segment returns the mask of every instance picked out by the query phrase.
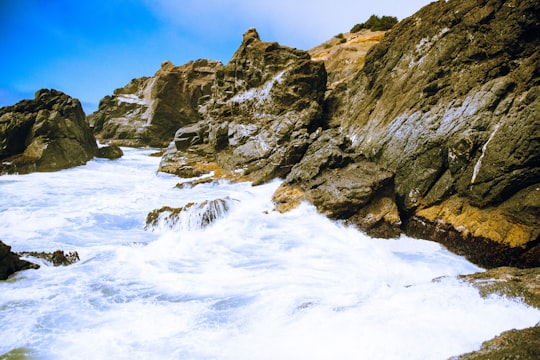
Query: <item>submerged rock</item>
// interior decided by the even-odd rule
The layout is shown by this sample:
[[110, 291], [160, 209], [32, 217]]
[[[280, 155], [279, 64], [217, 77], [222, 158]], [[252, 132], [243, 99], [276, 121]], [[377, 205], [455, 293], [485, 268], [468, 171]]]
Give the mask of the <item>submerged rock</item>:
[[98, 148], [96, 155], [96, 157], [102, 158], [106, 158], [112, 160], [120, 158], [123, 156], [123, 152], [121, 148], [116, 145], [108, 145], [110, 146], [105, 146]]
[[0, 108], [0, 173], [27, 173], [35, 171], [55, 171], [84, 164], [89, 160], [93, 158], [97, 150], [97, 145], [79, 101], [55, 90], [48, 90], [44, 89], [37, 92], [34, 100], [24, 100], [12, 106]]
[[31, 269], [35, 269], [39, 268], [39, 266], [24, 260], [21, 260], [19, 256], [11, 251], [11, 247], [0, 241], [0, 280], [5, 280], [11, 275], [16, 272], [23, 270]]
[[45, 252], [27, 251], [19, 252], [18, 255], [23, 256], [28, 256], [43, 259], [51, 263], [55, 266], [65, 266], [73, 264], [80, 261], [79, 255], [76, 251], [72, 252], [65, 253], [65, 252], [61, 250], [57, 250], [53, 252]]
[[216, 220], [220, 218], [230, 210], [229, 199], [216, 199], [214, 200], [209, 200], [198, 203], [191, 202], [180, 208], [173, 208], [166, 206], [152, 211], [147, 216], [145, 230], [151, 230], [161, 228], [191, 230], [204, 228], [211, 224]]

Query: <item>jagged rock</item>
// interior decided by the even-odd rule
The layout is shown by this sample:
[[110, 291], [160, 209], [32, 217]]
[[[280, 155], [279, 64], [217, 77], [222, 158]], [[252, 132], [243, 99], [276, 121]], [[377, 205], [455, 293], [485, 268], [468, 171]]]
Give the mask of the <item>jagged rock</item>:
[[350, 142], [335, 130], [319, 131], [314, 134], [315, 139], [300, 162], [296, 164], [273, 196], [277, 211], [283, 211], [291, 209], [301, 201], [306, 200], [315, 205], [319, 211], [333, 219], [343, 219], [356, 226], [371, 236], [382, 237], [397, 237], [400, 233], [401, 220], [393, 195], [393, 180], [394, 174], [372, 162], [362, 160], [350, 149]]
[[35, 269], [39, 268], [39, 266], [24, 260], [21, 260], [19, 256], [11, 251], [11, 247], [0, 241], [0, 280], [5, 280], [12, 274], [18, 271], [29, 269]]
[[199, 162], [193, 153], [203, 153], [201, 162], [214, 161], [225, 171], [232, 172], [239, 169], [255, 183], [261, 183], [276, 177], [284, 177], [302, 156], [310, 142], [310, 135], [320, 124], [326, 79], [326, 74], [323, 63], [311, 61], [307, 52], [271, 43], [261, 41], [255, 29], [250, 29], [244, 35], [243, 42], [228, 64], [217, 72], [211, 99], [198, 109], [202, 119], [197, 125], [190, 125], [179, 130], [175, 138], [175, 147], [170, 147], [163, 159], [159, 170], [178, 173], [177, 161], [187, 159], [177, 153], [189, 151], [193, 162], [187, 162], [182, 166], [193, 166]]
[[105, 146], [98, 148], [96, 155], [96, 157], [103, 158], [111, 159], [111, 160], [120, 158], [123, 156], [123, 152], [121, 148], [116, 145], [108, 145], [110, 146]]
[[192, 230], [206, 227], [225, 214], [230, 210], [229, 199], [217, 199], [204, 201], [200, 203], [195, 203], [191, 202], [180, 208], [173, 208], [166, 206], [152, 211], [147, 216], [145, 230], [151, 230], [163, 227], [173, 229]]
[[97, 146], [79, 101], [70, 97], [59, 91], [42, 89], [37, 92], [34, 100], [24, 100], [12, 106], [0, 108], [0, 173], [27, 173], [35, 171], [54, 171], [84, 164], [93, 157], [97, 150]]
[[66, 253], [62, 250], [57, 250], [53, 252], [45, 252], [27, 251], [19, 252], [18, 255], [23, 256], [29, 256], [38, 258], [43, 259], [51, 263], [55, 266], [67, 266], [75, 263], [80, 261], [79, 254], [75, 251]]
[[[530, 262], [522, 262], [522, 266], [538, 266], [538, 231], [540, 224], [536, 203], [519, 214], [504, 210], [512, 197], [527, 189], [531, 196], [540, 186], [540, 87], [538, 67], [540, 60], [540, 2], [532, 0], [513, 2], [498, 0], [457, 0], [434, 2], [395, 26], [366, 56], [364, 67], [347, 86], [339, 86], [327, 99], [330, 127], [338, 127], [343, 135], [351, 140], [353, 151], [395, 173], [395, 194], [403, 216], [411, 218], [416, 231], [410, 233], [437, 240], [447, 235], [436, 235], [442, 228], [471, 259], [498, 258], [491, 266], [503, 265], [505, 260], [517, 265], [531, 250], [537, 257]], [[480, 230], [494, 213], [501, 225], [485, 231]], [[471, 219], [459, 214], [464, 209], [475, 216]], [[456, 197], [464, 206], [454, 206]]]
[[194, 123], [200, 120], [197, 110], [199, 106], [209, 98], [217, 69], [222, 67], [220, 62], [201, 59], [181, 66], [175, 66], [169, 61], [164, 62], [154, 76], [134, 79], [126, 86], [115, 90], [113, 95], [104, 97], [100, 102], [98, 110], [89, 116], [89, 122], [94, 125], [94, 130], [97, 137], [119, 145], [132, 146], [166, 146], [173, 138], [175, 131], [182, 126]]

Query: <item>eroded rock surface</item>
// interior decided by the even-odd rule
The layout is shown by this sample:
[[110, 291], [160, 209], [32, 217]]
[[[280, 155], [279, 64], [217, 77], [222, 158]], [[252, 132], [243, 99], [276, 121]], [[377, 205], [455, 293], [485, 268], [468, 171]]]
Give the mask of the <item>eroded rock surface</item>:
[[181, 128], [176, 133], [175, 140], [163, 158], [160, 171], [182, 174], [198, 163], [213, 164], [230, 173], [238, 171], [256, 183], [262, 183], [276, 177], [284, 177], [303, 155], [310, 142], [310, 134], [320, 125], [326, 80], [326, 73], [323, 63], [311, 61], [308, 53], [274, 43], [261, 41], [255, 29], [250, 29], [244, 35], [242, 43], [228, 64], [217, 72], [211, 99], [198, 109], [202, 119], [199, 123]]
[[34, 100], [24, 100], [12, 106], [0, 108], [0, 173], [27, 173], [35, 171], [54, 171], [84, 164], [89, 160], [93, 158], [97, 150], [96, 142], [79, 101], [59, 91], [42, 89], [37, 92]]
[[166, 147], [173, 138], [175, 131], [182, 126], [197, 122], [200, 118], [197, 108], [209, 98], [217, 69], [222, 67], [220, 62], [202, 59], [179, 66], [175, 66], [169, 61], [164, 62], [154, 76], [134, 79], [126, 86], [115, 90], [113, 95], [104, 97], [100, 102], [99, 109], [88, 117], [91, 124], [93, 124], [96, 137], [118, 145], [133, 146], [147, 146]]
[[[394, 173], [395, 195], [402, 213], [407, 217], [416, 216], [406, 230], [411, 235], [438, 240], [437, 229], [443, 229], [447, 233], [455, 232], [457, 246], [450, 249], [467, 248], [466, 256], [487, 259], [481, 263], [488, 267], [511, 263], [523, 266], [539, 266], [538, 247], [540, 223], [538, 200], [540, 169], [540, 87], [539, 77], [540, 49], [540, 4], [535, 0], [517, 1], [490, 0], [486, 1], [459, 0], [434, 2], [397, 25], [366, 56], [364, 67], [347, 86], [338, 87], [327, 100], [333, 104], [328, 122], [352, 142], [351, 147], [359, 154]], [[518, 207], [516, 197], [526, 201], [526, 205]], [[476, 250], [474, 242], [487, 242]], [[489, 258], [501, 259], [490, 264]]]

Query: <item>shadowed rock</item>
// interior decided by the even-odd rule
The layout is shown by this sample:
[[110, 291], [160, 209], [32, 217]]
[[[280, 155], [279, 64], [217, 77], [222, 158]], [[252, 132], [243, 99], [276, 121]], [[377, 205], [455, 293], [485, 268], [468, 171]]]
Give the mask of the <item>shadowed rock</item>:
[[11, 251], [11, 247], [0, 241], [0, 280], [6, 280], [9, 276], [18, 271], [29, 269], [36, 269], [40, 267], [25, 260], [21, 260], [19, 256]]

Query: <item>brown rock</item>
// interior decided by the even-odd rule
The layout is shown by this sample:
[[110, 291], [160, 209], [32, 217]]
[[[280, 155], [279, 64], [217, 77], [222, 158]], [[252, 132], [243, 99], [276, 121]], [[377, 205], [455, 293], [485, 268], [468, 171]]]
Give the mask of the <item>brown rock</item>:
[[222, 67], [220, 62], [201, 59], [181, 66], [175, 66], [169, 61], [164, 62], [154, 76], [134, 79], [126, 86], [115, 90], [113, 96], [107, 96], [101, 100], [99, 110], [89, 116], [89, 120], [94, 126], [95, 132], [97, 137], [119, 145], [132, 146], [148, 146], [166, 147], [173, 138], [175, 131], [182, 126], [194, 123], [200, 120], [198, 113], [198, 106], [208, 100], [215, 77], [216, 71]]
[[58, 91], [42, 89], [37, 92], [34, 100], [24, 100], [12, 106], [0, 108], [0, 173], [27, 173], [35, 171], [55, 171], [84, 164], [89, 160], [93, 158], [97, 150], [97, 145], [79, 101], [68, 96]]

